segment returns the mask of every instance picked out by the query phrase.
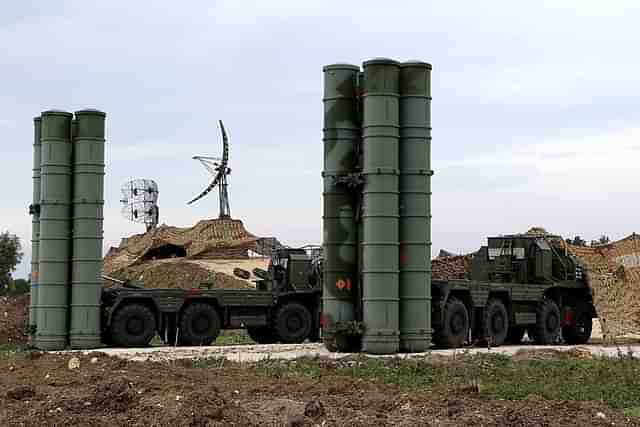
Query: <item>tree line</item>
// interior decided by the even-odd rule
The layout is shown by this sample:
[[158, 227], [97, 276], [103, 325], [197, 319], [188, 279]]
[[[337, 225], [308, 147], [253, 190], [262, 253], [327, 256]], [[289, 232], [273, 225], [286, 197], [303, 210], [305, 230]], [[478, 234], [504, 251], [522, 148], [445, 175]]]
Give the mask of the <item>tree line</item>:
[[0, 233], [0, 295], [25, 293], [29, 291], [29, 281], [22, 279], [13, 279], [12, 274], [16, 269], [17, 266], [21, 261], [23, 257], [22, 246], [19, 237], [7, 231]]

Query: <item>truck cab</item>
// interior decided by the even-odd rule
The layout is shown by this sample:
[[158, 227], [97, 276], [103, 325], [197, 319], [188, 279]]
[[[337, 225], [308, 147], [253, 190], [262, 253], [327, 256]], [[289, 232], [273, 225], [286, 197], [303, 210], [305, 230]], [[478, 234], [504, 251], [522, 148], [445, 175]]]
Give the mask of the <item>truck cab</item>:
[[314, 268], [312, 259], [305, 249], [301, 248], [282, 248], [274, 250], [272, 255], [267, 274], [260, 274], [260, 279], [256, 283], [256, 288], [264, 290], [269, 290], [275, 292], [285, 292], [309, 290], [320, 287], [321, 281], [318, 280], [317, 273]]
[[505, 343], [518, 344], [523, 338], [525, 333], [537, 344], [552, 344], [563, 341], [569, 344], [585, 344], [590, 338], [593, 318], [597, 316], [591, 291], [585, 280], [582, 267], [577, 260], [568, 253], [562, 239], [558, 236], [540, 233], [527, 233], [501, 236], [489, 237], [486, 244], [473, 255], [471, 269], [466, 280], [432, 281], [434, 340], [438, 346], [447, 348], [459, 347], [468, 342], [485, 341], [491, 345], [497, 346]]

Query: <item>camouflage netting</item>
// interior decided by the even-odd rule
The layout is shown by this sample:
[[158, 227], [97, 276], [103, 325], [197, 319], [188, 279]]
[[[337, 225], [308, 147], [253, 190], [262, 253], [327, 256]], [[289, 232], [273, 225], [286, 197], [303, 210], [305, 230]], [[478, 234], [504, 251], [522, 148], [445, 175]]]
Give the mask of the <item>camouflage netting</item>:
[[568, 251], [578, 258], [586, 268], [586, 278], [593, 291], [594, 301], [599, 317], [604, 339], [612, 340], [620, 336], [631, 334], [640, 334], [640, 236], [634, 233], [628, 237], [615, 242], [603, 245], [588, 247], [579, 247], [566, 244]]
[[[188, 228], [181, 228], [163, 225], [146, 233], [134, 235], [123, 239], [119, 247], [110, 249], [104, 259], [102, 273], [120, 279], [137, 281], [150, 288], [169, 287], [191, 287], [201, 282], [209, 282], [219, 288], [245, 288], [253, 284], [249, 281], [242, 280], [221, 272], [215, 271], [216, 267], [200, 264], [196, 260], [235, 260], [247, 259], [253, 254], [267, 256], [273, 248], [281, 245], [275, 238], [258, 238], [246, 230], [241, 220], [226, 218], [209, 220], [201, 220], [195, 226]], [[104, 285], [109, 287], [109, 281]]]
[[231, 219], [200, 220], [195, 226], [188, 228], [181, 228], [163, 225], [146, 233], [136, 235], [123, 239], [118, 248], [112, 248], [105, 258], [104, 271], [107, 273], [133, 264], [140, 260], [156, 258], [154, 252], [165, 249], [189, 258], [208, 258], [215, 257], [226, 258], [236, 256], [246, 256], [247, 250], [255, 247], [257, 238], [245, 229], [242, 221]]

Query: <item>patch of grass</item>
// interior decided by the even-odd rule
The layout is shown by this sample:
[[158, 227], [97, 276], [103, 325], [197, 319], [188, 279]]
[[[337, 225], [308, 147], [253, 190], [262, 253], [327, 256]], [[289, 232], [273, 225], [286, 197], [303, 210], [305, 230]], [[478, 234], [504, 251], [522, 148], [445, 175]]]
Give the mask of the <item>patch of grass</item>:
[[250, 338], [245, 330], [224, 330], [218, 337], [213, 345], [223, 346], [228, 345], [238, 345], [255, 344], [255, 342]]
[[203, 358], [191, 360], [188, 361], [191, 362], [191, 366], [195, 368], [211, 368], [220, 369], [224, 367], [231, 364], [231, 363], [227, 361], [225, 357], [206, 357], [208, 358]]
[[[219, 346], [240, 345], [255, 344], [255, 342], [250, 338], [245, 330], [223, 330], [213, 344], [214, 345]], [[156, 335], [151, 341], [150, 346], [154, 347], [159, 346], [163, 346], [165, 345], [163, 341], [160, 336]]]
[[444, 362], [427, 359], [402, 360], [397, 358], [387, 359], [376, 359], [364, 357], [337, 361], [302, 359], [294, 361], [264, 361], [256, 364], [255, 370], [263, 375], [279, 377], [290, 375], [313, 377], [333, 375], [370, 379], [398, 385], [408, 390], [423, 390], [447, 394], [472, 394], [478, 398], [520, 400], [534, 395], [549, 399], [603, 401], [616, 408], [632, 408], [640, 406], [640, 360], [629, 357], [616, 359], [598, 358], [591, 359], [559, 358], [548, 360], [513, 360], [507, 356], [482, 354], [461, 356]]
[[0, 344], [0, 359], [4, 360], [7, 359], [25, 358], [29, 354], [31, 350], [26, 347], [22, 345], [8, 344]]
[[266, 376], [281, 378], [291, 375], [294, 376], [301, 376], [309, 378], [319, 378], [326, 369], [319, 362], [317, 358], [301, 358], [294, 360], [265, 359], [258, 362], [254, 365], [254, 369], [259, 373]]
[[625, 408], [623, 412], [624, 412], [625, 416], [630, 417], [635, 417], [640, 418], [640, 406], [635, 406], [633, 407]]

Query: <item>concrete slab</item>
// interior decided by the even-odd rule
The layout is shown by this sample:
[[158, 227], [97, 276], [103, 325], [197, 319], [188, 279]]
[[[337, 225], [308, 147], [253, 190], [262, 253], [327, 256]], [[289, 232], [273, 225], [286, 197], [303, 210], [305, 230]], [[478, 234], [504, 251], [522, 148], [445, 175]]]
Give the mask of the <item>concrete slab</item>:
[[465, 354], [498, 354], [512, 356], [521, 351], [548, 351], [588, 353], [595, 357], [612, 357], [631, 356], [640, 359], [640, 345], [620, 346], [587, 345], [577, 346], [540, 346], [532, 345], [502, 346], [489, 349], [477, 347], [443, 350], [433, 350], [422, 353], [401, 353], [393, 355], [367, 355], [363, 353], [329, 353], [322, 344], [274, 344], [268, 345], [208, 346], [204, 347], [161, 347], [139, 348], [118, 348], [98, 349], [89, 351], [75, 350], [85, 354], [102, 353], [132, 361], [164, 361], [186, 359], [223, 358], [235, 362], [248, 363], [271, 359], [276, 360], [291, 360], [299, 358], [321, 358], [338, 359], [357, 356], [364, 356], [374, 358], [390, 358], [397, 357], [402, 359], [417, 358], [425, 358], [431, 356], [448, 356], [453, 357]]

